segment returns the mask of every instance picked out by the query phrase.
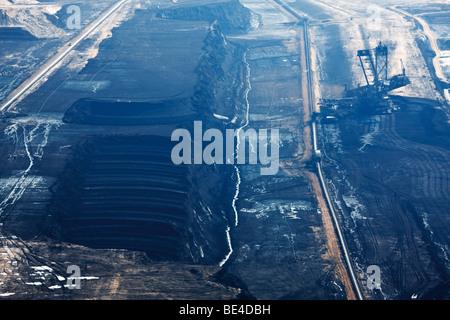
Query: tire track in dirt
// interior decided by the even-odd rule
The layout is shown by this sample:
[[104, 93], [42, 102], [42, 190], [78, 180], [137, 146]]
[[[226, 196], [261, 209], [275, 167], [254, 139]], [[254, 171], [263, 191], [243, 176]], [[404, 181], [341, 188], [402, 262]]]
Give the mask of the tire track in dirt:
[[[413, 208], [415, 203], [421, 203], [425, 207], [434, 212], [445, 212], [443, 205], [448, 198], [449, 192], [448, 173], [450, 169], [447, 160], [450, 156], [450, 152], [440, 147], [424, 144], [406, 139], [400, 136], [396, 129], [396, 115], [382, 116], [376, 143], [374, 145], [401, 155], [400, 166], [394, 169], [393, 183], [388, 183], [386, 173], [376, 168], [372, 168], [371, 163], [362, 171], [357, 162], [365, 160], [354, 161], [346, 159], [346, 169], [352, 172], [352, 177], [356, 176], [351, 185], [360, 186], [368, 192], [360, 192], [364, 203], [368, 203], [374, 218], [381, 214], [389, 219], [391, 228], [395, 231], [397, 242], [395, 246], [391, 245], [389, 255], [381, 255], [376, 241], [378, 237], [373, 235], [372, 224], [378, 222], [368, 219], [361, 222], [364, 226], [358, 234], [357, 238], [361, 240], [365, 258], [375, 263], [385, 265], [390, 271], [390, 277], [403, 298], [408, 298], [425, 290], [430, 283], [430, 279], [423, 263], [423, 243], [418, 233], [417, 218], [418, 213]], [[399, 189], [399, 176], [403, 173], [407, 174], [405, 189]], [[374, 124], [368, 123], [360, 130], [365, 134], [374, 132]], [[392, 168], [391, 159], [385, 159], [388, 171]]]

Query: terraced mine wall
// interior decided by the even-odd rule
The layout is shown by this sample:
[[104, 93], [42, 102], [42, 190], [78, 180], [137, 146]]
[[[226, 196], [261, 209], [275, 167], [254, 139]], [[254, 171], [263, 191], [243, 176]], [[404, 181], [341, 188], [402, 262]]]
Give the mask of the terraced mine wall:
[[182, 20], [203, 20], [212, 22], [217, 21], [225, 32], [236, 32], [240, 31], [242, 32], [247, 31], [250, 27], [250, 22], [252, 18], [252, 14], [250, 10], [245, 7], [243, 7], [239, 0], [228, 0], [224, 1], [216, 1], [215, 3], [204, 5], [199, 5], [199, 1], [191, 1], [191, 4], [183, 4], [178, 7], [162, 10], [157, 15], [158, 17]]
[[29, 41], [36, 40], [36, 37], [26, 30], [21, 27], [0, 27], [0, 41], [6, 41], [10, 40], [15, 41], [19, 40], [22, 41]]
[[63, 120], [68, 123], [73, 123], [95, 125], [114, 125], [118, 126], [149, 125], [172, 123], [186, 120], [186, 115], [180, 114], [178, 110], [187, 106], [189, 102], [182, 100], [177, 100], [154, 102], [122, 102], [114, 100], [106, 100], [86, 98], [82, 98], [74, 102], [69, 110], [65, 114]]
[[[202, 120], [207, 122], [214, 119], [210, 116], [214, 114], [219, 114], [230, 119], [236, 116], [243, 119], [242, 110], [243, 98], [246, 90], [245, 81], [240, 81], [246, 77], [246, 65], [242, 62], [246, 49], [237, 44], [229, 43], [226, 39], [220, 25], [215, 23], [205, 39], [203, 48], [204, 52], [196, 70], [198, 77], [198, 81], [194, 88], [194, 92], [191, 98], [192, 108], [202, 115]], [[233, 75], [231, 78], [229, 74]]]
[[[190, 130], [194, 120], [202, 120], [205, 126], [220, 128], [221, 123], [213, 113], [225, 114], [230, 117], [243, 114], [246, 70], [243, 57], [244, 49], [226, 40], [220, 20], [226, 17], [220, 17], [205, 31], [197, 66], [193, 73], [197, 79], [187, 93], [184, 89], [182, 96], [163, 98], [148, 97], [130, 100], [125, 97], [84, 97], [76, 100], [65, 113], [63, 120], [65, 124], [84, 128], [120, 127], [121, 134], [86, 135], [72, 149], [72, 154], [62, 175], [52, 187], [53, 196], [48, 211], [51, 218], [47, 224], [46, 233], [53, 238], [94, 248], [117, 248], [144, 251], [151, 259], [205, 263], [219, 263], [229, 251], [226, 232], [227, 227], [233, 223], [232, 200], [235, 193], [235, 167], [225, 165], [219, 166], [174, 165], [170, 157], [172, 148], [178, 142], [171, 142], [168, 133], [177, 128], [186, 128]], [[108, 49], [117, 40], [114, 36], [102, 43], [99, 56], [89, 62], [81, 74], [88, 74], [102, 59], [102, 46]], [[234, 16], [243, 18], [245, 29], [248, 24], [248, 15], [239, 16], [237, 11]], [[227, 17], [233, 25], [242, 26], [241, 20], [235, 21], [233, 17]], [[145, 19], [145, 10], [136, 14], [137, 19]], [[139, 128], [157, 133], [149, 134], [143, 133], [137, 134]], [[221, 6], [235, 5], [235, 1], [226, 1]], [[226, 15], [230, 12], [222, 9], [218, 11]], [[146, 74], [149, 79], [158, 74]], [[127, 134], [127, 128], [134, 133]], [[214, 11], [207, 14], [220, 14]], [[159, 132], [161, 125], [165, 128]]]
[[113, 136], [109, 137], [92, 137], [82, 141], [76, 149], [76, 153], [55, 188], [50, 213], [56, 218], [50, 229], [55, 237], [71, 242], [95, 248], [119, 248], [144, 251], [154, 259], [187, 260], [210, 262], [221, 259], [226, 249], [225, 237], [217, 237], [216, 230], [224, 230], [226, 203], [214, 203], [213, 199], [207, 196], [208, 188], [199, 188], [198, 183], [212, 183], [211, 187], [223, 186], [221, 173], [201, 167], [176, 166], [170, 161], [171, 142], [167, 137], [155, 136]]

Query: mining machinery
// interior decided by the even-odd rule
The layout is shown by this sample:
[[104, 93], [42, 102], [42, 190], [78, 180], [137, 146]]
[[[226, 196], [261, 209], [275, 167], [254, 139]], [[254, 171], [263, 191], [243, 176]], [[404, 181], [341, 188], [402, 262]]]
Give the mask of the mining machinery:
[[350, 113], [366, 114], [370, 114], [382, 112], [388, 112], [391, 105], [388, 95], [389, 91], [405, 86], [410, 83], [409, 79], [406, 75], [403, 61], [401, 61], [402, 69], [402, 73], [388, 78], [388, 68], [389, 64], [388, 53], [388, 48], [380, 42], [376, 48], [370, 49], [358, 50], [356, 55], [360, 63], [366, 84], [350, 90], [345, 90], [344, 97], [337, 99], [328, 99], [320, 101], [322, 116], [329, 118], [337, 115]]

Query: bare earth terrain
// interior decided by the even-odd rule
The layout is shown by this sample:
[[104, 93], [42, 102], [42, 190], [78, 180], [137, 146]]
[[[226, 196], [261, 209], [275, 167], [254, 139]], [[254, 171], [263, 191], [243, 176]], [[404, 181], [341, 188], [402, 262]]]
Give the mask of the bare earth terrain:
[[[448, 2], [442, 1], [252, 0], [170, 0], [78, 1], [80, 26], [68, 28], [74, 13], [68, 12], [69, 1], [0, 0], [0, 299], [215, 299], [290, 299], [346, 300], [363, 299], [450, 299], [449, 160], [450, 150]], [[280, 134], [279, 155], [280, 168], [275, 175], [260, 175], [260, 165], [176, 165], [171, 161], [172, 131], [181, 128], [192, 130], [194, 121], [202, 121], [204, 128], [231, 129], [278, 129]], [[381, 42], [389, 51], [388, 76], [405, 72], [411, 83], [387, 93], [389, 109], [364, 115], [355, 108], [329, 121], [322, 106], [323, 99], [342, 99], [348, 90], [366, 85], [357, 51], [376, 47]], [[379, 288], [368, 288], [368, 266], [377, 266], [381, 271]], [[72, 289], [69, 265], [79, 270], [80, 289]]]

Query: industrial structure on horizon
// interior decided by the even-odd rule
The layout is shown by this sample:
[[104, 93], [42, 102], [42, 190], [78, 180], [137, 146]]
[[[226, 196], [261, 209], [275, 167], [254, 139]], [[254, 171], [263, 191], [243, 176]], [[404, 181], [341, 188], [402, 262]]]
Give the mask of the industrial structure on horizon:
[[361, 114], [369, 114], [390, 112], [391, 103], [388, 96], [388, 92], [407, 85], [411, 82], [406, 75], [405, 68], [402, 61], [402, 73], [388, 78], [388, 69], [389, 63], [388, 52], [388, 48], [380, 42], [376, 48], [360, 50], [356, 51], [363, 73], [366, 84], [350, 90], [345, 90], [344, 97], [337, 99], [323, 99], [319, 101], [322, 119], [335, 119], [343, 115], [357, 112]]

